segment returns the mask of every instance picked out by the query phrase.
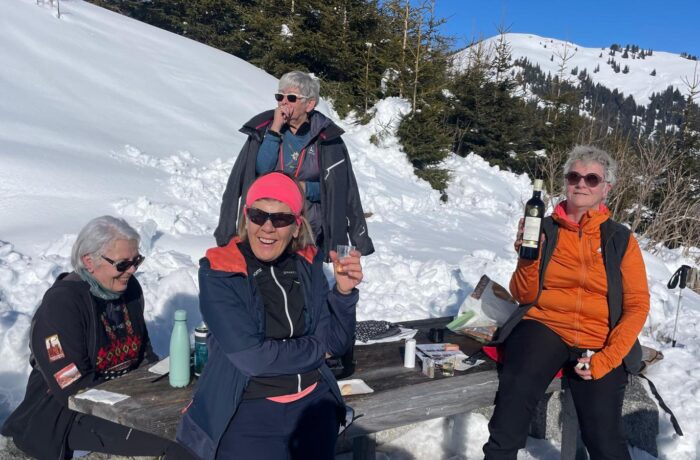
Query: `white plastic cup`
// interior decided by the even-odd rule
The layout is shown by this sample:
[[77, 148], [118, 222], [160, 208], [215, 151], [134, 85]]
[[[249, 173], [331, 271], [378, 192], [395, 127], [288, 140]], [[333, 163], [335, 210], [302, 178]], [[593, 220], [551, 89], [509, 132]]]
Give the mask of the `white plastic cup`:
[[404, 367], [409, 368], [414, 368], [415, 366], [416, 339], [407, 339], [405, 342], [404, 365]]

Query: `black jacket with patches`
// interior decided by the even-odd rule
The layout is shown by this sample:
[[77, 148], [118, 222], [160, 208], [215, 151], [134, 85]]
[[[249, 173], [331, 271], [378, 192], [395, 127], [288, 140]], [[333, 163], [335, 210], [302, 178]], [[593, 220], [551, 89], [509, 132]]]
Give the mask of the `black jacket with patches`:
[[[310, 113], [313, 136], [312, 142], [317, 142], [320, 171], [321, 217], [323, 241], [321, 246], [326, 255], [339, 244], [348, 244], [348, 239], [364, 256], [374, 252], [373, 243], [369, 236], [358, 189], [347, 149], [341, 137], [344, 131], [320, 113], [314, 111]], [[240, 152], [232, 169], [223, 195], [218, 226], [214, 234], [218, 246], [226, 246], [237, 231], [238, 220], [241, 215], [247, 191], [256, 177], [256, 160], [258, 151], [268, 126], [273, 118], [274, 111], [270, 110], [259, 114], [244, 125], [240, 130], [249, 137]], [[316, 125], [323, 127], [314, 131]]]
[[[105, 308], [105, 302], [91, 295], [88, 284], [75, 273], [62, 273], [46, 293], [32, 320], [30, 339], [30, 363], [32, 367], [24, 399], [2, 426], [1, 435], [12, 437], [16, 445], [26, 453], [39, 459], [60, 460], [73, 457], [66, 445], [69, 430], [78, 412], [68, 409], [68, 398], [83, 389], [93, 387], [106, 380], [114, 373], [99, 371], [107, 366], [97, 364], [104, 362], [106, 345], [110, 342], [100, 314]], [[132, 344], [136, 343], [128, 366], [120, 371], [125, 372], [139, 366], [143, 361], [154, 362], [159, 358], [153, 353], [143, 315], [144, 303], [142, 290], [135, 277], [131, 277], [126, 290], [118, 302], [126, 308]]]

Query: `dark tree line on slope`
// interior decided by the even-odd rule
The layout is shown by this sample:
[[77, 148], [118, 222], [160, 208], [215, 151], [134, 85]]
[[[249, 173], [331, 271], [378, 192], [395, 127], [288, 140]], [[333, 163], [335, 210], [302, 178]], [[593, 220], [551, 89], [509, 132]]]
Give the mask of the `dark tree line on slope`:
[[[474, 152], [502, 168], [546, 178], [551, 193], [558, 193], [558, 169], [563, 154], [575, 143], [594, 143], [610, 149], [621, 161], [621, 184], [611, 203], [615, 216], [654, 241], [667, 241], [670, 245], [687, 244], [688, 238], [700, 239], [700, 232], [690, 224], [698, 217], [697, 199], [700, 147], [700, 119], [696, 95], [684, 97], [676, 87], [654, 95], [646, 108], [638, 105], [633, 98], [593, 83], [587, 69], [570, 69], [568, 62], [575, 50], [558, 51], [559, 72], [546, 75], [526, 60], [513, 61], [505, 35], [496, 40], [493, 52], [478, 44], [471, 46], [467, 62], [453, 68], [449, 39], [437, 31], [442, 20], [434, 15], [434, 0], [414, 1], [394, 0], [90, 0], [137, 19], [229, 52], [278, 77], [292, 69], [305, 69], [322, 78], [322, 95], [331, 100], [341, 116], [354, 112], [361, 123], [372, 115], [367, 112], [378, 100], [395, 95], [410, 102], [412, 111], [400, 123], [398, 134], [404, 150], [418, 174], [444, 193], [450, 174], [440, 164], [451, 150], [462, 156]], [[665, 236], [658, 221], [677, 229]], [[676, 219], [663, 219], [661, 213], [674, 215]]]
[[[680, 130], [684, 124], [688, 111], [698, 112], [698, 104], [690, 104], [688, 98], [683, 96], [680, 89], [670, 86], [663, 93], [653, 93], [647, 106], [638, 105], [631, 95], [626, 96], [616, 89], [612, 90], [593, 81], [585, 68], [576, 75], [577, 87], [570, 81], [561, 82], [565, 92], [574, 96], [574, 103], [581, 110], [591, 114], [600, 122], [620, 130], [634, 137], [641, 137], [647, 132]], [[512, 63], [520, 72], [519, 80], [527, 85], [533, 94], [546, 99], [552, 92], [552, 87], [560, 83], [557, 76], [545, 75], [538, 65], [534, 65], [525, 58], [521, 58]]]
[[444, 109], [448, 102], [444, 95], [449, 83], [447, 72], [449, 53], [449, 40], [437, 31], [442, 21], [434, 15], [435, 0], [412, 1], [402, 0], [224, 0], [89, 0], [94, 3], [156, 26], [207, 44], [237, 56], [278, 77], [293, 68], [312, 72], [322, 79], [322, 96], [333, 101], [334, 109], [342, 116], [355, 112], [360, 122], [369, 118], [367, 111], [380, 99], [392, 96], [405, 97], [411, 104], [411, 114], [402, 122], [400, 133], [407, 154], [419, 174], [444, 190], [448, 174], [434, 167], [447, 155], [451, 146], [451, 132], [445, 121]]

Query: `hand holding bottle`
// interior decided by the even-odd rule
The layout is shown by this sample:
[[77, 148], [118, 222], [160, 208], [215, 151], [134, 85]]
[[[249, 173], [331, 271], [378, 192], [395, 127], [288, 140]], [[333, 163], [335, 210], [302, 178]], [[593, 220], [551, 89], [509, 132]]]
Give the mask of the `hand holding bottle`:
[[[516, 239], [514, 243], [514, 248], [516, 253], [519, 253], [522, 245], [523, 239], [523, 235], [525, 219], [524, 218], [520, 218], [518, 226], [518, 230], [516, 235]], [[545, 237], [543, 233], [540, 238], [540, 245], [544, 243]]]
[[522, 241], [524, 225], [524, 218], [520, 218], [518, 225], [518, 230], [516, 235], [516, 239], [514, 243], [514, 248], [516, 253], [519, 253], [520, 249], [522, 245]]
[[535, 179], [533, 186], [533, 196], [526, 204], [524, 217], [522, 225], [519, 229], [518, 237], [516, 239], [516, 244], [520, 259], [531, 260], [537, 260], [539, 256], [542, 239], [541, 234], [542, 222], [544, 215], [544, 203], [541, 198], [543, 182], [541, 179]]

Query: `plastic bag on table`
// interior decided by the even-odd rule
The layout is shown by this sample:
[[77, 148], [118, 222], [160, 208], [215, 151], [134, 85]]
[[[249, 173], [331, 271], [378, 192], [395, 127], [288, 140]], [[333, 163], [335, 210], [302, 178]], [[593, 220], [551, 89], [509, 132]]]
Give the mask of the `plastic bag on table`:
[[517, 302], [508, 292], [505, 288], [491, 280], [488, 276], [483, 275], [477, 284], [474, 291], [465, 299], [453, 321], [445, 326], [453, 332], [469, 336], [481, 342], [490, 342], [497, 328], [504, 324], [518, 306]]

